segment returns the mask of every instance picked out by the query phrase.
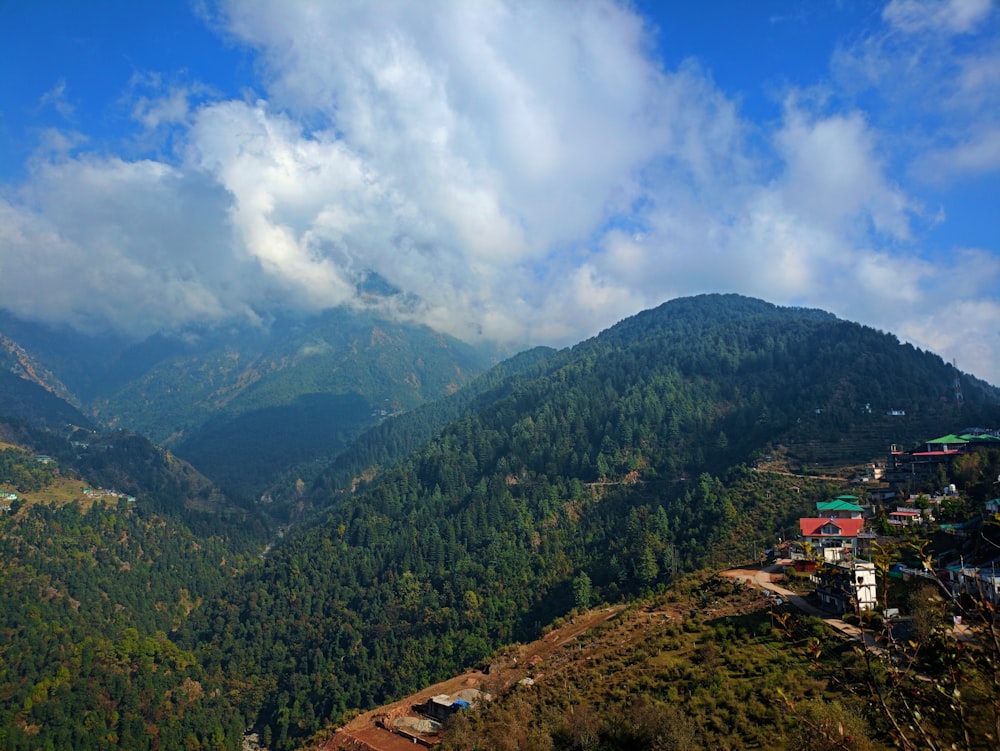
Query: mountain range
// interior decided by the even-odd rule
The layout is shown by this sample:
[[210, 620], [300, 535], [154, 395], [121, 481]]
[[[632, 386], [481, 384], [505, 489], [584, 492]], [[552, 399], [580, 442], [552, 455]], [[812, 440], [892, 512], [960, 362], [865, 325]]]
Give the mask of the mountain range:
[[[891, 443], [907, 445], [969, 426], [1000, 426], [1000, 390], [887, 334], [814, 310], [784, 308], [732, 294], [672, 300], [565, 350], [535, 349], [488, 369], [489, 357], [430, 331], [332, 311], [309, 324], [276, 323], [267, 334], [216, 331], [125, 346], [107, 339], [61, 349], [71, 336], [3, 319], [5, 369], [26, 385], [0, 405], [25, 424], [21, 466], [42, 439], [74, 425], [72, 441], [113, 429], [133, 459], [120, 477], [139, 477], [141, 467], [187, 465], [137, 434], [145, 433], [190, 462], [237, 499], [200, 509], [191, 504], [145, 506], [105, 509], [20, 512], [2, 519], [11, 563], [5, 572], [6, 649], [46, 655], [0, 679], [13, 708], [4, 717], [6, 748], [33, 748], [37, 737], [84, 747], [167, 748], [167, 736], [195, 748], [237, 748], [243, 729], [253, 728], [273, 751], [291, 750], [352, 709], [368, 708], [485, 660], [504, 645], [536, 637], [546, 624], [578, 607], [668, 591], [680, 575], [746, 556], [752, 545], [772, 545], [819, 496], [837, 489], [836, 471], [882, 459]], [[178, 575], [199, 576], [225, 557], [227, 576], [207, 575], [195, 597], [164, 571], [166, 589], [153, 600], [129, 599], [120, 578], [151, 564], [143, 540], [161, 523], [171, 532]], [[269, 488], [299, 503], [295, 524], [259, 559], [253, 553], [267, 538], [244, 529], [259, 510], [256, 494]], [[88, 690], [99, 700], [91, 736], [63, 725], [81, 660], [89, 659]], [[69, 550], [84, 539], [89, 583], [108, 595], [92, 614], [62, 603], [81, 584]], [[41, 616], [97, 651], [89, 657], [48, 631], [43, 639], [25, 625]], [[64, 529], [64, 546], [19, 548], [16, 540], [43, 538], [35, 515]], [[103, 687], [122, 680], [145, 687], [126, 704], [116, 704]], [[752, 468], [779, 459], [787, 474], [766, 477]], [[129, 643], [121, 648], [94, 641], [97, 627]], [[30, 616], [31, 592], [59, 592]], [[86, 477], [89, 465], [68, 453], [66, 469]], [[103, 451], [105, 477], [114, 477], [115, 451]]]
[[[383, 419], [456, 391], [488, 366], [494, 356], [424, 327], [397, 323], [339, 309], [306, 319], [275, 319], [266, 325], [195, 329], [134, 342], [111, 336], [90, 336], [0, 316], [0, 367], [77, 408], [86, 417], [52, 414], [54, 420], [129, 430], [143, 435], [188, 460], [232, 494], [251, 501], [273, 489], [277, 479], [299, 467], [322, 466], [362, 432]], [[20, 397], [22, 408], [8, 407], [8, 414], [41, 413], [44, 396]], [[30, 385], [18, 384], [19, 392], [32, 391]]]

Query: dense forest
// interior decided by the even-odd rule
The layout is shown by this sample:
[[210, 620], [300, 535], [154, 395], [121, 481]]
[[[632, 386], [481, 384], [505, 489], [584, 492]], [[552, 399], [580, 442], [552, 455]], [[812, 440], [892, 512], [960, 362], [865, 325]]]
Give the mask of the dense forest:
[[951, 425], [955, 419], [986, 420], [996, 418], [996, 390], [969, 379], [962, 413], [950, 399], [954, 371], [935, 356], [900, 344], [892, 337], [817, 312], [782, 309], [740, 297], [710, 297], [679, 301], [636, 317], [583, 344], [540, 362], [540, 375], [507, 382], [406, 459], [303, 527], [272, 554], [261, 571], [238, 583], [239, 597], [226, 598], [193, 615], [185, 645], [203, 643], [224, 674], [241, 677], [233, 692], [247, 714], [275, 749], [287, 749], [348, 708], [369, 706], [481, 659], [501, 644], [536, 634], [543, 624], [573, 607], [581, 589], [596, 599], [614, 600], [668, 583], [675, 574], [744, 553], [753, 541], [771, 543], [792, 518], [803, 513], [799, 498], [776, 481], [759, 487], [743, 463], [772, 450], [779, 442], [804, 438], [847, 463], [873, 458], [851, 443], [851, 435], [866, 436], [888, 408], [898, 405], [922, 423], [898, 423], [880, 447], [925, 424]]
[[[482, 661], [504, 644], [536, 637], [549, 622], [579, 607], [660, 593], [689, 571], [750, 559], [837, 488], [823, 477], [825, 467], [864, 463], [883, 456], [889, 443], [907, 444], [970, 425], [1000, 425], [998, 390], [893, 337], [817, 311], [781, 308], [743, 297], [714, 295], [677, 300], [632, 318], [569, 350], [527, 352], [439, 402], [381, 421], [346, 450], [348, 434], [332, 447], [340, 455], [309, 483], [295, 482], [294, 494], [316, 511], [297, 520], [260, 562], [265, 528], [253, 507], [233, 501], [187, 465], [134, 433], [79, 431], [67, 439], [15, 423], [7, 439], [55, 457], [61, 469], [138, 496], [136, 505], [31, 507], [0, 517], [5, 556], [3, 648], [6, 748], [138, 748], [135, 732], [149, 748], [237, 748], [244, 728], [253, 727], [271, 751], [289, 751], [349, 711], [375, 705]], [[290, 484], [302, 478], [289, 453], [275, 450], [267, 473], [280, 466]], [[781, 455], [795, 472], [787, 475], [754, 471], [770, 455]], [[71, 721], [86, 704], [98, 708], [90, 724]], [[289, 421], [307, 421], [308, 401], [285, 414]], [[220, 443], [228, 441], [226, 425], [211, 423]], [[268, 413], [249, 409], [240, 419], [253, 421]], [[956, 378], [962, 385], [964, 402], [953, 399]]]
[[[228, 504], [206, 479], [143, 438], [120, 432], [103, 434], [75, 429], [72, 441], [21, 421], [0, 421], [0, 486], [14, 489], [18, 497], [0, 517], [0, 720], [0, 747], [7, 749], [236, 749], [242, 729], [223, 693], [220, 676], [206, 673], [193, 651], [181, 649], [171, 637], [193, 610], [225, 589], [237, 572], [247, 572], [263, 543], [264, 527], [252, 514]], [[119, 488], [139, 496], [133, 501], [121, 491], [97, 501], [79, 497], [82, 488]], [[48, 503], [38, 499], [68, 494], [78, 497]]]
[[536, 377], [552, 367], [556, 350], [539, 347], [518, 354], [493, 367], [475, 379], [466, 387], [445, 397], [384, 421], [360, 436], [318, 473], [310, 493], [311, 499], [322, 505], [356, 490], [359, 478], [369, 481], [380, 472], [397, 465], [428, 441], [440, 430], [466, 413], [476, 410], [476, 404], [489, 404], [515, 388], [518, 382]]
[[84, 513], [77, 504], [56, 508], [39, 505], [0, 517], [0, 634], [0, 747], [13, 751], [24, 749], [129, 749], [234, 748], [242, 727], [227, 714], [219, 678], [206, 673], [191, 650], [181, 649], [169, 636], [199, 604], [219, 591], [242, 561], [221, 540], [195, 536], [177, 524], [127, 507], [124, 501], [113, 507], [95, 506]]

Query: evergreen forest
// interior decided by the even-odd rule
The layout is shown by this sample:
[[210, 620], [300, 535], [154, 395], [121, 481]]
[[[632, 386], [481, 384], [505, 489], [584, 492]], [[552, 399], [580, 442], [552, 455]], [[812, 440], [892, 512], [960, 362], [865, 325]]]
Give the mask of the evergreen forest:
[[[130, 492], [138, 503], [29, 505], [0, 516], [4, 566], [0, 658], [4, 749], [239, 749], [245, 731], [254, 730], [270, 751], [292, 751], [337, 721], [489, 660], [506, 645], [535, 639], [554, 621], [594, 605], [665, 596], [691, 573], [746, 561], [795, 530], [796, 519], [844, 486], [832, 471], [881, 459], [891, 443], [906, 445], [969, 426], [1000, 426], [1000, 391], [895, 337], [812, 310], [779, 307], [732, 294], [672, 300], [566, 350], [532, 350], [487, 372], [443, 398], [376, 422], [361, 435], [323, 433], [337, 456], [326, 462], [318, 451], [299, 463], [294, 438], [275, 428], [273, 453], [265, 442], [252, 457], [271, 453], [300, 508], [293, 524], [275, 534], [260, 506], [227, 494], [192, 467], [135, 433], [77, 431], [64, 437], [23, 422], [9, 421], [0, 466], [7, 477], [29, 483], [32, 452], [56, 457], [61, 475]], [[675, 717], [677, 737], [710, 737], [706, 728]], [[760, 747], [761, 740], [718, 734], [731, 747]], [[758, 472], [758, 465], [779, 455], [788, 472]], [[293, 423], [308, 423], [306, 402], [286, 414]], [[265, 424], [233, 422], [263, 441]], [[634, 733], [653, 720], [635, 705]], [[697, 658], [718, 665], [720, 647]], [[610, 732], [595, 713], [593, 732]]]

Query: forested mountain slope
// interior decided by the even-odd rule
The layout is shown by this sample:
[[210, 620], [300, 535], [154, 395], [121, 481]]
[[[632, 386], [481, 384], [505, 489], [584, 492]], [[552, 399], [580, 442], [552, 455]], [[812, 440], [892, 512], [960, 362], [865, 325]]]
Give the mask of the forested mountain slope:
[[72, 440], [22, 421], [0, 421], [0, 489], [18, 497], [0, 511], [0, 745], [5, 749], [114, 749], [235, 748], [242, 728], [221, 691], [220, 677], [206, 673], [193, 650], [182, 650], [167, 636], [207, 599], [214, 599], [238, 572], [246, 572], [264, 543], [264, 529], [250, 513], [230, 504], [213, 485], [189, 466], [138, 436], [121, 432], [107, 434], [76, 430]]
[[492, 403], [503, 393], [510, 392], [520, 380], [534, 378], [551, 367], [550, 362], [557, 351], [543, 347], [537, 347], [514, 356], [493, 367], [464, 388], [448, 396], [382, 422], [362, 435], [320, 473], [310, 494], [312, 500], [322, 505], [357, 489], [358, 483], [371, 481], [383, 471], [394, 466], [418, 449], [446, 425], [468, 412], [475, 412], [477, 403]]
[[[367, 707], [480, 659], [498, 645], [535, 633], [548, 620], [572, 607], [580, 593], [611, 600], [667, 583], [675, 573], [718, 561], [751, 541], [772, 542], [778, 529], [805, 511], [803, 496], [778, 479], [766, 479], [739, 466], [785, 442], [824, 450], [826, 460], [862, 461], [881, 456], [888, 444], [919, 428], [916, 422], [884, 423], [885, 410], [901, 409], [933, 434], [961, 425], [997, 423], [997, 390], [890, 336], [814, 311], [782, 308], [733, 295], [678, 299], [627, 320], [594, 338], [539, 363], [539, 375], [506, 382], [394, 469], [333, 507], [278, 548], [260, 571], [238, 582], [231, 595], [196, 613], [181, 646], [204, 645], [206, 660], [234, 679], [231, 693], [249, 722], [256, 722], [274, 749], [286, 749], [349, 707]], [[964, 387], [964, 405], [955, 404], [952, 388], [956, 376]], [[878, 446], [876, 456], [852, 441], [852, 435]]]
[[310, 319], [277, 318], [267, 325], [193, 329], [174, 335], [155, 335], [140, 343], [57, 330], [0, 315], [0, 329], [10, 346], [0, 351], [0, 366], [81, 407], [93, 419], [106, 427], [130, 429], [171, 448], [232, 493], [253, 499], [295, 468], [326, 464], [363, 431], [388, 416], [455, 392], [492, 363], [488, 354], [422, 326], [387, 321], [362, 312], [332, 309]]
[[244, 531], [227, 530], [227, 534], [263, 539], [266, 531], [252, 509], [233, 502], [208, 479], [187, 463], [141, 436], [125, 431], [101, 431], [73, 428], [68, 435], [63, 431], [58, 432], [25, 420], [0, 417], [0, 440], [49, 457], [62, 476], [78, 478], [83, 484], [95, 487], [113, 488], [122, 493], [142, 497], [144, 509], [176, 518], [185, 524], [210, 529], [216, 525], [246, 527]]
[[75, 407], [42, 386], [8, 371], [0, 370], [0, 417], [8, 417], [27, 421], [39, 426], [46, 426], [56, 430], [63, 430], [67, 424], [88, 428], [94, 427], [93, 422]]

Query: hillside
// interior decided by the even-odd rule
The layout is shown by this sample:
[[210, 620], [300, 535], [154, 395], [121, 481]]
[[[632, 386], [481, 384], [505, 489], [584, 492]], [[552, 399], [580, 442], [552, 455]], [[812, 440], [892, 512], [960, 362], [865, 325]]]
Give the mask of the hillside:
[[[748, 559], [772, 544], [818, 501], [846, 491], [851, 466], [882, 458], [887, 448], [977, 425], [1000, 425], [998, 390], [893, 337], [816, 311], [782, 308], [734, 295], [673, 300], [569, 349], [529, 351], [432, 404], [382, 419], [301, 491], [303, 504], [317, 509], [270, 542], [250, 507], [233, 501], [187, 463], [128, 430], [43, 429], [23, 421], [8, 421], [3, 440], [14, 447], [9, 470], [16, 481], [50, 483], [53, 495], [0, 514], [0, 540], [5, 547], [2, 668], [4, 748], [60, 747], [238, 749], [247, 727], [266, 740], [269, 751], [293, 751], [338, 718], [386, 703], [476, 666], [507, 645], [533, 642], [549, 624], [601, 601], [619, 607], [640, 598], [677, 596], [675, 603], [652, 599], [654, 611], [686, 616], [647, 641], [678, 656], [643, 678], [606, 650], [590, 662], [611, 666], [605, 694], [539, 694], [543, 715], [525, 722], [540, 727], [546, 707], [593, 707], [592, 732], [610, 747], [629, 748], [629, 737], [607, 737], [611, 716], [627, 717], [638, 735], [651, 723], [667, 723], [683, 737], [742, 748], [765, 743], [754, 725], [772, 721], [775, 735], [790, 741], [800, 726], [769, 714], [779, 688], [808, 714], [837, 692], [828, 683], [800, 680], [801, 662], [770, 642], [743, 591], [689, 590], [687, 574]], [[251, 383], [225, 404], [240, 430], [272, 430], [275, 441], [286, 439], [263, 403], [308, 381], [307, 370], [274, 366], [276, 380], [259, 379], [260, 401]], [[88, 505], [64, 496], [76, 488], [57, 484], [70, 478], [137, 497]], [[668, 718], [660, 705], [630, 702], [631, 692], [667, 697], [674, 682], [698, 700]], [[764, 637], [747, 657], [758, 672], [739, 674], [734, 634]], [[302, 425], [325, 408], [299, 395], [281, 419]], [[715, 621], [703, 612], [731, 595], [734, 621]], [[157, 365], [145, 388], [183, 384]], [[602, 681], [581, 668], [564, 676], [582, 686]], [[33, 464], [38, 453], [54, 458], [59, 474]], [[775, 692], [764, 697], [748, 687], [762, 676]], [[101, 708], [88, 725], [77, 721], [84, 704]], [[242, 451], [220, 422], [217, 441]], [[515, 702], [495, 711], [528, 718]], [[438, 388], [449, 392], [443, 368], [434, 366]], [[545, 720], [548, 735], [576, 732]], [[199, 361], [194, 356], [175, 367], [189, 374]], [[722, 685], [703, 680], [706, 660]], [[22, 378], [32, 394], [56, 395]], [[962, 385], [963, 403], [953, 399], [956, 377]], [[233, 374], [209, 369], [222, 384]]]
[[129, 429], [172, 449], [234, 495], [252, 500], [275, 487], [283, 476], [293, 481], [302, 473], [309, 479], [363, 431], [387, 417], [456, 391], [491, 364], [489, 356], [461, 342], [419, 326], [381, 320], [364, 313], [333, 309], [310, 319], [275, 319], [266, 325], [193, 329], [172, 335], [159, 334], [137, 343], [52, 329], [0, 314], [0, 328], [6, 348], [0, 352], [0, 367], [81, 408], [90, 420], [108, 428]]
[[[783, 632], [773, 627], [776, 612], [789, 612], [764, 595], [764, 591], [702, 572], [682, 578], [665, 594], [641, 598], [627, 605], [580, 611], [555, 623], [536, 641], [504, 647], [482, 669], [467, 672], [359, 716], [333, 731], [324, 732], [303, 747], [312, 751], [342, 751], [358, 748], [358, 740], [374, 751], [402, 750], [405, 732], [448, 749], [613, 749], [776, 748], [892, 749], [874, 739], [884, 733], [869, 706], [830, 675], [831, 670], [856, 665], [850, 644], [826, 629], [819, 619], [803, 619], [796, 629], [802, 637], [821, 636], [828, 644], [830, 663], [822, 669], [789, 644]], [[416, 708], [435, 695], [475, 697], [473, 707], [434, 727]], [[838, 746], [838, 725], [847, 728]]]
[[[544, 624], [570, 610], [584, 584], [595, 598], [613, 602], [667, 584], [677, 575], [771, 544], [803, 509], [802, 478], [766, 477], [743, 466], [777, 449], [807, 446], [847, 464], [880, 458], [890, 442], [904, 442], [917, 423], [881, 423], [888, 409], [904, 409], [940, 434], [957, 422], [997, 423], [997, 389], [963, 375], [964, 405], [951, 400], [955, 370], [935, 356], [899, 343], [894, 337], [814, 311], [786, 309], [731, 295], [675, 300], [626, 321], [589, 341], [545, 358], [532, 370], [475, 399], [468, 411], [407, 459], [294, 532], [253, 576], [240, 581], [231, 596], [198, 614], [184, 643], [207, 643], [227, 673], [242, 676], [233, 694], [247, 717], [281, 751], [350, 708], [372, 706], [475, 663], [501, 644], [533, 637]], [[886, 427], [875, 455], [851, 437], [870, 436]]]
[[230, 721], [218, 678], [202, 667], [194, 650], [181, 650], [168, 638], [202, 603], [224, 590], [237, 572], [247, 572], [264, 543], [263, 526], [244, 510], [232, 505], [210, 482], [184, 463], [136, 435], [75, 430], [72, 441], [20, 421], [0, 421], [0, 488], [8, 499], [0, 510], [0, 634], [0, 747], [11, 751], [54, 748], [157, 749], [190, 747], [223, 748], [210, 740], [240, 736], [243, 727]]
[[[124, 431], [102, 432], [75, 427], [69, 435], [38, 427], [27, 421], [0, 417], [0, 440], [19, 446], [24, 453], [43, 454], [50, 458], [60, 477], [73, 478], [93, 487], [115, 488], [124, 494], [144, 497], [144, 508], [160, 513], [172, 515], [189, 523], [198, 523], [202, 520], [237, 518], [250, 520], [255, 516], [247, 507], [234, 503], [212, 483], [189, 464], [140, 436]], [[262, 531], [259, 520], [250, 522], [246, 532], [259, 535]]]
[[360, 481], [370, 482], [382, 472], [395, 466], [412, 454], [444, 427], [469, 412], [475, 411], [477, 403], [491, 403], [504, 393], [509, 393], [519, 382], [530, 379], [547, 370], [549, 360], [557, 351], [538, 346], [514, 356], [493, 367], [453, 394], [384, 421], [360, 436], [318, 475], [309, 496], [318, 505], [325, 505], [343, 495], [355, 492]]

